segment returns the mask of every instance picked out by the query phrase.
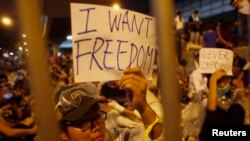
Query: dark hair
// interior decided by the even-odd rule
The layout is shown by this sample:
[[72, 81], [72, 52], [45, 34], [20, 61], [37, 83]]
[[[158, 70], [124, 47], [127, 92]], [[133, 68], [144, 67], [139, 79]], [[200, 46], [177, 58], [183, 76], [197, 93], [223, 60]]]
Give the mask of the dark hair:
[[186, 59], [181, 59], [180, 61], [180, 65], [185, 67], [187, 64], [187, 63]]
[[236, 56], [233, 61], [233, 66], [236, 67], [240, 68], [240, 70], [242, 70], [246, 63], [246, 60], [240, 57], [241, 56]]
[[245, 87], [247, 87], [249, 84], [250, 79], [249, 81], [250, 73], [250, 71], [249, 70], [245, 70], [244, 72], [243, 70], [244, 76], [243, 78], [242, 78], [244, 86]]
[[176, 12], [176, 16], [177, 14], [179, 16], [179, 20], [182, 21], [182, 16], [181, 11], [177, 10]]
[[7, 82], [8, 82], [8, 78], [6, 74], [2, 73], [0, 73], [0, 83]]
[[67, 126], [68, 128], [67, 121], [63, 120], [59, 120], [58, 122], [59, 128], [60, 130], [67, 134], [68, 134], [68, 129]]
[[197, 14], [199, 13], [198, 10], [194, 10], [194, 13]]
[[126, 92], [124, 90], [120, 90], [118, 86], [112, 87], [110, 83], [108, 82], [107, 82], [103, 84], [101, 88], [101, 95], [105, 96], [106, 98], [110, 98], [117, 97], [121, 96], [121, 97], [126, 95]]
[[66, 133], [67, 135], [68, 133], [68, 128], [67, 128], [68, 126], [77, 125], [82, 125], [80, 124], [84, 121], [88, 121], [93, 116], [93, 112], [96, 111], [96, 112], [101, 110], [100, 105], [97, 103], [96, 103], [86, 112], [88, 113], [84, 115], [83, 118], [80, 119], [75, 121], [69, 121], [61, 119], [58, 122], [59, 127], [61, 130], [62, 131]]
[[216, 28], [216, 23], [212, 21], [208, 22], [205, 26], [205, 29], [208, 30], [212, 29], [215, 30]]
[[124, 90], [120, 90], [118, 86], [111, 86], [113, 85], [109, 83], [111, 82], [106, 82], [106, 83], [102, 85], [101, 90], [101, 95], [106, 97], [108, 99], [112, 99], [116, 101], [120, 104], [124, 106], [125, 99], [124, 99], [127, 95], [126, 96], [126, 91]]
[[21, 94], [25, 95], [29, 95], [30, 93], [30, 84], [28, 79], [23, 79], [21, 80], [17, 80], [14, 85], [14, 90], [19, 89], [23, 89], [23, 93]]

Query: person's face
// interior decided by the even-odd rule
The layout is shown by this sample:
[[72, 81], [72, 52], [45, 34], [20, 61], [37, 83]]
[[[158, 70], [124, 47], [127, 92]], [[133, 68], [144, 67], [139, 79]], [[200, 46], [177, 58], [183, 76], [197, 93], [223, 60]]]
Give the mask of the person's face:
[[105, 119], [103, 111], [91, 109], [87, 114], [88, 115], [95, 115], [90, 118], [90, 119], [83, 121], [76, 126], [80, 126], [78, 127], [73, 126], [75, 125], [70, 125], [67, 127], [68, 131], [66, 135], [68, 141], [104, 141], [106, 131], [105, 124]]
[[219, 88], [223, 88], [228, 85], [231, 81], [230, 77], [223, 77], [222, 79], [218, 80], [217, 87]]

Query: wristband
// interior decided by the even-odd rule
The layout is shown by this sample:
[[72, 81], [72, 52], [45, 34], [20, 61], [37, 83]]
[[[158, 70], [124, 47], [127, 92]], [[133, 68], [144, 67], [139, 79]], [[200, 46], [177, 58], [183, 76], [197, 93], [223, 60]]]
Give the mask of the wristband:
[[147, 127], [143, 134], [143, 138], [142, 141], [146, 141], [146, 140], [148, 136], [155, 124], [160, 123], [162, 123], [161, 119], [157, 116], [156, 117], [156, 118], [154, 122], [148, 126]]

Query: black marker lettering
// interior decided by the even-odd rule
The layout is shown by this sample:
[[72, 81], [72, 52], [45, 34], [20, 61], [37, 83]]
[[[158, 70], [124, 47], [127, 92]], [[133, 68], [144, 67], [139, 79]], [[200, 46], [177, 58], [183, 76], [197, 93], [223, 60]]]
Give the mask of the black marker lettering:
[[122, 25], [122, 29], [124, 32], [124, 26], [127, 25], [128, 29], [129, 33], [130, 32], [130, 28], [129, 24], [128, 13], [130, 11], [126, 11], [123, 17]]
[[119, 21], [117, 19], [118, 15], [115, 15], [115, 17], [112, 23], [111, 18], [111, 11], [109, 11], [109, 23], [110, 31], [113, 32], [114, 28], [115, 27], [117, 31], [119, 31], [120, 23], [122, 14], [120, 14]]
[[[100, 37], [96, 37], [96, 38], [93, 49], [91, 56], [93, 56], [91, 58], [90, 67], [90, 71], [92, 69], [92, 65], [93, 61], [94, 60], [97, 65], [99, 68], [99, 69], [103, 70], [103, 69], [98, 62], [95, 56], [95, 55], [102, 47], [104, 43], [104, 39]], [[98, 40], [101, 41], [101, 46], [100, 44], [99, 48], [96, 49], [97, 44]]]
[[88, 29], [89, 19], [90, 10], [95, 10], [95, 8], [88, 8], [86, 9], [81, 9], [80, 12], [87, 12], [86, 23], [85, 24], [85, 28], [83, 32], [78, 32], [77, 35], [84, 34], [92, 32], [96, 32], [98, 30], [94, 29], [90, 30]]
[[144, 19], [142, 19], [139, 27], [138, 27], [136, 19], [136, 15], [134, 15], [132, 21], [132, 33], [134, 31], [134, 27], [135, 27], [138, 34], [139, 36], [140, 34], [142, 25], [144, 21]]
[[146, 37], [148, 37], [149, 24], [150, 21], [152, 21], [152, 19], [147, 17], [144, 19], [148, 20], [147, 24]]
[[108, 67], [106, 64], [106, 60], [107, 54], [113, 54], [113, 52], [109, 52], [108, 50], [109, 46], [109, 42], [112, 42], [114, 40], [105, 40], [106, 44], [107, 42], [106, 48], [104, 52], [104, 56], [103, 63], [105, 69], [114, 69], [114, 67]]
[[[130, 58], [129, 64], [127, 68], [130, 68], [134, 61], [135, 61], [138, 51], [138, 50], [137, 46], [133, 43], [131, 43], [131, 47]], [[133, 51], [135, 48], [135, 53], [133, 57]], [[132, 58], [133, 58], [133, 59], [132, 60]]]
[[77, 70], [76, 71], [78, 76], [79, 72], [79, 57], [81, 57], [85, 55], [91, 54], [91, 52], [87, 52], [82, 54], [79, 53], [80, 43], [81, 42], [90, 41], [91, 40], [89, 37], [88, 39], [84, 39], [75, 41], [75, 42], [77, 45], [77, 53], [76, 57], [77, 61], [76, 59], [77, 64], [76, 62], [76, 68]]
[[124, 43], [128, 43], [128, 41], [118, 40], [117, 41], [119, 42], [117, 54], [117, 67], [119, 71], [122, 71], [122, 67], [121, 69], [119, 64], [120, 60], [119, 57], [120, 59], [119, 54], [127, 53], [127, 51], [120, 51], [121, 47], [121, 44]]

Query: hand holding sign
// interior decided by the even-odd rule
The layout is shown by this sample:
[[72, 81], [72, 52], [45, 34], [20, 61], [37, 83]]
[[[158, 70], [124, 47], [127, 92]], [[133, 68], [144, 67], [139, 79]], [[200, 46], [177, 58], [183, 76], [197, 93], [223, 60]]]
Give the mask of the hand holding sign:
[[124, 89], [130, 92], [131, 96], [129, 97], [133, 105], [137, 109], [139, 109], [147, 104], [146, 98], [147, 82], [147, 81], [144, 76], [142, 72], [139, 68], [128, 68], [123, 71], [124, 75], [121, 78], [118, 83], [120, 89]]

